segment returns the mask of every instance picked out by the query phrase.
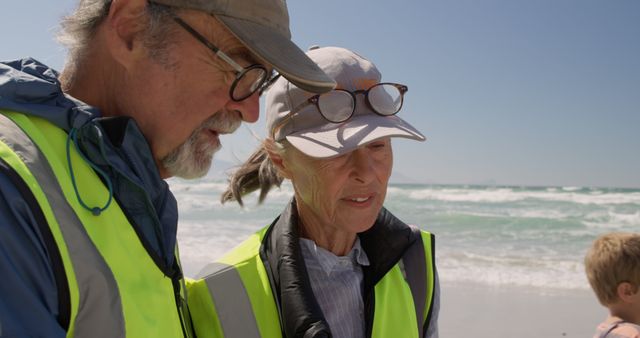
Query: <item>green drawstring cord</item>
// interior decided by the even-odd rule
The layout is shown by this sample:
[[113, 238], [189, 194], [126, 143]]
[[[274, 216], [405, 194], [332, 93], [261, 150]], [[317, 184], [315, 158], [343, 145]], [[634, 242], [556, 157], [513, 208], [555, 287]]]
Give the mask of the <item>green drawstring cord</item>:
[[[113, 190], [111, 181], [105, 172], [99, 168], [84, 155], [78, 146], [77, 139], [77, 128], [72, 128], [69, 133], [67, 140], [66, 147], [67, 159], [73, 186], [78, 200], [81, 205], [95, 216], [99, 216], [102, 212], [108, 208], [112, 200], [113, 194]], [[90, 165], [95, 171], [103, 177], [109, 189], [109, 197], [107, 202], [102, 208], [98, 207], [89, 207], [82, 199], [79, 193], [72, 166], [70, 151], [70, 145], [72, 139], [78, 152], [84, 161]], [[103, 151], [102, 146], [100, 151]]]

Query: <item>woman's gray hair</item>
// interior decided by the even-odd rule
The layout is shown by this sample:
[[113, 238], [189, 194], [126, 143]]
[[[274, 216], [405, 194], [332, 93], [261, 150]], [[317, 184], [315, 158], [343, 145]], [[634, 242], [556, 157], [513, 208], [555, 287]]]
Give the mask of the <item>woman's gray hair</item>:
[[[68, 48], [68, 55], [65, 66], [66, 72], [73, 74], [88, 52], [89, 43], [94, 36], [99, 26], [108, 15], [112, 0], [81, 0], [74, 12], [63, 18], [57, 38], [61, 44]], [[168, 20], [172, 19], [173, 11], [171, 7], [148, 2], [143, 18], [147, 20], [147, 26], [144, 42], [149, 51], [151, 56], [160, 61], [166, 61], [166, 50], [171, 41], [168, 37], [172, 26], [167, 24]]]
[[222, 203], [235, 200], [243, 207], [242, 197], [254, 191], [260, 189], [258, 204], [263, 202], [271, 188], [275, 186], [280, 187], [284, 178], [279, 174], [278, 170], [270, 159], [268, 152], [270, 151], [283, 156], [288, 146], [286, 142], [277, 143], [271, 139], [265, 139], [262, 144], [250, 157], [246, 162], [238, 167], [229, 177], [229, 184], [226, 191], [222, 194], [221, 199]]

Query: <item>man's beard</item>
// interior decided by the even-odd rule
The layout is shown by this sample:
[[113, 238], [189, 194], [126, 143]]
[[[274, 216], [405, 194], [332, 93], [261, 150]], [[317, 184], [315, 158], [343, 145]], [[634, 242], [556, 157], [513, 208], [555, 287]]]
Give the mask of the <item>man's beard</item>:
[[221, 148], [221, 143], [212, 144], [210, 138], [204, 133], [209, 133], [209, 128], [224, 133], [231, 133], [239, 127], [242, 121], [236, 112], [229, 112], [225, 110], [217, 113], [208, 119], [192, 133], [186, 141], [167, 155], [161, 161], [163, 166], [170, 176], [174, 176], [189, 179], [199, 178], [205, 176], [210, 169], [214, 153]]

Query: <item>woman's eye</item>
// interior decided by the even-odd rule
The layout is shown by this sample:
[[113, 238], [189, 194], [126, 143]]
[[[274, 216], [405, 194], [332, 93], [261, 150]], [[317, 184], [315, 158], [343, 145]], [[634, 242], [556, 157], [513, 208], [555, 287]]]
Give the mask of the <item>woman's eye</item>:
[[373, 149], [377, 149], [382, 148], [386, 146], [386, 143], [384, 142], [374, 142], [370, 144], [369, 147]]

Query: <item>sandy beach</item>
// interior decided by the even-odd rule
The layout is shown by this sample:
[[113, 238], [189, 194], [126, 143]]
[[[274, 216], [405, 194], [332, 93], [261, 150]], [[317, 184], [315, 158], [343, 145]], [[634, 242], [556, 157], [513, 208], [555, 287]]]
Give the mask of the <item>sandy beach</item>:
[[576, 337], [585, 338], [592, 337], [596, 325], [606, 317], [606, 309], [600, 305], [590, 290], [566, 290], [530, 289], [518, 287], [493, 287], [476, 284], [463, 284], [442, 282], [441, 308], [439, 324], [441, 338], [480, 337], [484, 338], [507, 337], [530, 338]]

